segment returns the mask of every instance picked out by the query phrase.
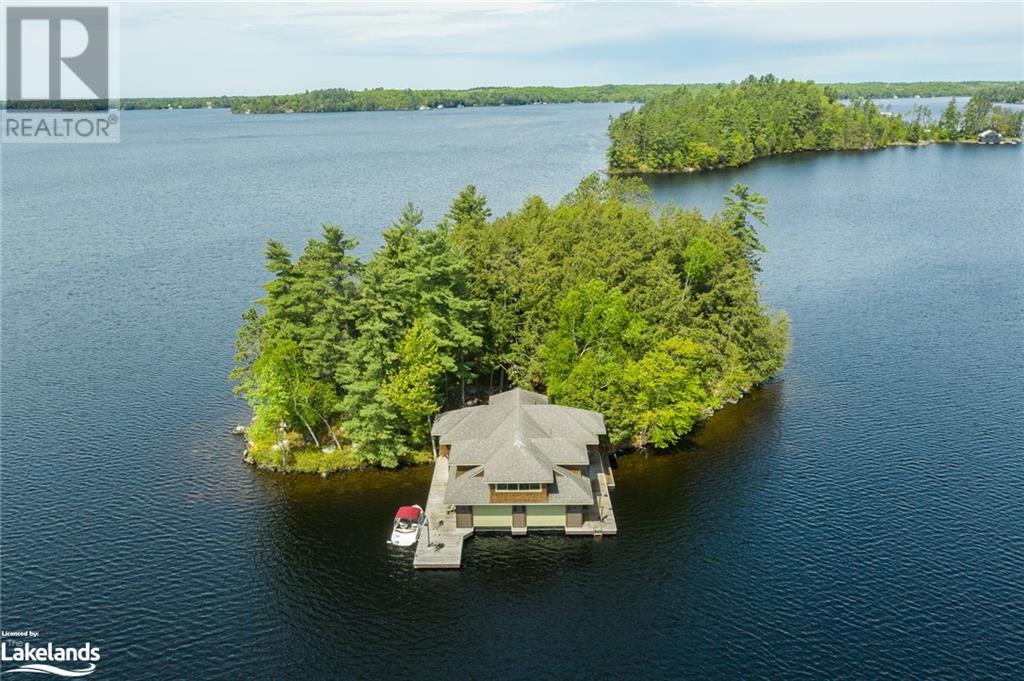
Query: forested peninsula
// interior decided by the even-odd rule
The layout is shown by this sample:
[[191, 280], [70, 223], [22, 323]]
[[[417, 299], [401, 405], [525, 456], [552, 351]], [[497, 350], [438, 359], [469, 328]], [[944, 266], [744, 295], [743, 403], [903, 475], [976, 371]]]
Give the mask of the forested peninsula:
[[440, 224], [425, 227], [422, 213], [410, 204], [383, 234], [383, 243], [365, 263], [352, 254], [356, 244], [339, 227], [327, 226], [295, 258], [276, 240], [266, 244], [267, 267], [272, 276], [259, 303], [243, 315], [232, 379], [253, 410], [248, 432], [248, 460], [271, 469], [322, 472], [366, 465], [392, 466], [429, 457], [429, 426], [439, 410], [471, 404], [512, 385], [545, 391], [558, 403], [598, 410], [606, 415], [611, 441], [619, 445], [665, 447], [673, 444], [716, 409], [774, 375], [783, 366], [789, 345], [788, 319], [762, 304], [756, 280], [761, 245], [754, 226], [763, 222], [764, 198], [737, 184], [726, 197], [721, 214], [710, 216], [672, 206], [657, 210], [639, 180], [590, 176], [555, 206], [534, 195], [509, 214], [493, 219], [484, 197], [470, 185], [456, 197]]
[[857, 150], [883, 148], [895, 144], [917, 144], [933, 141], [973, 141], [982, 130], [992, 129], [1011, 139], [1019, 139], [1024, 112], [1001, 107], [981, 96], [972, 96], [962, 114], [952, 99], [937, 121], [926, 107], [918, 106], [906, 117], [885, 110], [869, 99], [856, 99], [844, 105], [834, 89], [809, 81], [781, 80], [769, 75], [761, 77], [751, 76], [741, 82], [709, 88], [681, 88], [648, 101], [643, 107], [622, 113], [609, 126], [610, 145], [607, 154], [609, 170], [614, 173], [690, 172], [704, 169], [744, 165], [754, 159], [784, 153], [818, 150]]

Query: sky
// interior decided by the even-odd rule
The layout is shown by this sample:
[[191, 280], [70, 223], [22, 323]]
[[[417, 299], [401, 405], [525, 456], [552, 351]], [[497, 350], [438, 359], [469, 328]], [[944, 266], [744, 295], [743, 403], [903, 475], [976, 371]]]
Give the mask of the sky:
[[489, 85], [569, 85], [615, 83], [677, 83], [739, 80], [751, 73], [821, 81], [984, 80], [1024, 80], [1024, 3], [879, 2], [839, 3], [700, 2], [602, 3], [556, 2], [396, 3], [120, 2], [120, 89], [122, 97], [286, 93], [328, 87], [460, 88]]

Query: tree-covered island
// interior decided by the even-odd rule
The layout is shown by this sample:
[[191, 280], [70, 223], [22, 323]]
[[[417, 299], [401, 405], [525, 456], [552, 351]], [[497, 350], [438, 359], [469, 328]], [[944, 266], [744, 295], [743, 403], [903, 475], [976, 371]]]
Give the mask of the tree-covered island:
[[760, 244], [754, 225], [763, 221], [763, 198], [740, 184], [732, 189], [719, 216], [671, 206], [657, 210], [640, 181], [591, 176], [554, 206], [532, 196], [517, 210], [493, 219], [484, 197], [471, 186], [460, 192], [438, 226], [424, 226], [422, 213], [410, 204], [383, 234], [383, 243], [366, 263], [353, 256], [354, 243], [339, 227], [329, 226], [295, 258], [276, 240], [266, 244], [267, 267], [273, 276], [265, 285], [265, 296], [242, 316], [233, 380], [252, 408], [248, 457], [257, 464], [279, 469], [321, 472], [369, 464], [387, 467], [429, 456], [428, 428], [434, 415], [515, 385], [546, 391], [557, 403], [599, 410], [606, 415], [611, 441], [623, 445], [664, 447], [676, 442], [711, 412], [774, 375], [783, 366], [789, 343], [788, 319], [763, 305], [756, 282]]
[[647, 101], [641, 108], [630, 110], [613, 119], [609, 127], [610, 145], [606, 156], [611, 173], [673, 173], [743, 165], [757, 158], [800, 151], [877, 149], [892, 145], [950, 141], [975, 141], [979, 133], [990, 128], [1010, 140], [1019, 140], [1024, 112], [993, 104], [992, 100], [982, 95], [972, 96], [961, 114], [954, 98], [936, 121], [927, 107], [918, 106], [905, 117], [885, 110], [869, 99], [855, 99], [844, 105], [835, 89], [809, 81], [781, 80], [769, 75], [758, 78], [751, 76], [738, 83], [702, 88], [682, 87]]

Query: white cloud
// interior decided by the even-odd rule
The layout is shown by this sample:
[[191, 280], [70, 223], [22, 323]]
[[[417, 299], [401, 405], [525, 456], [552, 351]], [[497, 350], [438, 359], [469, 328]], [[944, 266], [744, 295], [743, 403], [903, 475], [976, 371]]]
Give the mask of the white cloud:
[[[718, 59], [734, 77], [765, 72], [772, 63], [791, 63], [798, 67], [783, 74], [790, 77], [817, 77], [827, 63], [849, 72], [857, 65], [840, 63], [841, 55], [856, 52], [864, 67], [860, 79], [893, 79], [884, 69], [872, 70], [889, 52], [918, 65], [929, 59], [933, 79], [945, 79], [964, 64], [931, 47], [945, 41], [967, 49], [968, 62], [982, 65], [975, 77], [1021, 78], [1022, 4], [946, 3], [826, 3], [717, 2], [639, 3], [334, 3], [202, 3], [122, 4], [122, 19], [125, 94], [159, 86], [170, 93], [211, 92], [277, 92], [329, 86], [466, 86], [492, 83], [645, 82], [664, 80], [667, 74], [686, 74], [686, 80], [720, 79], [723, 69], [684, 52], [685, 45], [730, 45], [734, 50]], [[664, 43], [668, 59], [684, 57], [689, 63], [667, 64], [644, 57]], [[789, 60], [778, 57], [779, 51], [791, 53]], [[814, 53], [814, 63], [805, 62], [807, 53]], [[1006, 44], [1019, 46], [1007, 55]], [[914, 50], [928, 44], [928, 52]]]
[[214, 22], [227, 31], [259, 31], [279, 35], [289, 41], [300, 35], [331, 36], [337, 44], [356, 50], [367, 48], [413, 50], [429, 53], [486, 53], [549, 51], [602, 42], [621, 42], [671, 34], [685, 38], [715, 35], [781, 42], [987, 34], [996, 29], [1021, 31], [1019, 4], [951, 3], [865, 3], [689, 2], [573, 3], [421, 3], [417, 3], [223, 4], [127, 5], [124, 13], [144, 15], [159, 7], [161, 22], [167, 24], [169, 7], [185, 29], [197, 22]]

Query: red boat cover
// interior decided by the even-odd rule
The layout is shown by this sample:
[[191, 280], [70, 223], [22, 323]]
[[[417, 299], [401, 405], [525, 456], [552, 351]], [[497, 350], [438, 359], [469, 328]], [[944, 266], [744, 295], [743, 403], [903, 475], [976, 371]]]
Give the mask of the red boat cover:
[[413, 506], [403, 506], [398, 509], [395, 518], [398, 519], [402, 519], [415, 520], [419, 518], [421, 512], [420, 509]]

